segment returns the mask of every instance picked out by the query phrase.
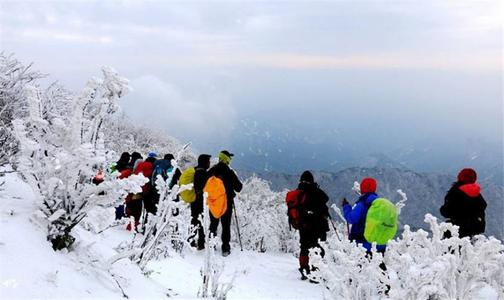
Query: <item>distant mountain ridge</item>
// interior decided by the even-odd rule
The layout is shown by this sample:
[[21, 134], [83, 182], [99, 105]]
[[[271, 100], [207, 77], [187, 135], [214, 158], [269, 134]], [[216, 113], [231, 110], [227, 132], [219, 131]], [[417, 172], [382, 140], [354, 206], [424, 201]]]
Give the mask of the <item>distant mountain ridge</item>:
[[446, 138], [442, 139], [426, 136], [411, 140], [388, 140], [383, 138], [365, 139], [354, 131], [338, 123], [331, 127], [321, 127], [315, 120], [311, 126], [288, 126], [288, 120], [269, 120], [243, 119], [236, 128], [230, 147], [238, 157], [234, 163], [236, 168], [262, 173], [267, 172], [300, 173], [308, 166], [315, 170], [324, 170], [335, 173], [352, 167], [375, 168], [373, 167], [408, 169], [426, 173], [439, 172], [451, 174], [467, 166], [474, 168], [478, 171], [481, 180], [489, 180], [498, 185], [504, 185], [504, 160], [502, 143], [489, 141], [468, 136], [455, 139]]
[[[319, 184], [329, 195], [331, 203], [336, 203], [339, 207], [341, 199], [345, 196], [353, 204], [357, 197], [351, 189], [355, 181], [360, 181], [363, 177], [370, 176], [378, 179], [378, 193], [396, 202], [401, 199], [396, 190], [400, 189], [406, 193], [408, 198], [406, 206], [403, 210], [400, 220], [402, 224], [408, 224], [413, 228], [427, 228], [423, 222], [425, 213], [430, 213], [443, 220], [438, 208], [443, 204], [445, 194], [454, 182], [454, 176], [434, 173], [420, 173], [402, 168], [386, 167], [374, 167], [370, 168], [358, 167], [351, 167], [338, 172], [313, 171], [314, 175]], [[482, 188], [482, 194], [488, 203], [486, 221], [486, 234], [495, 236], [501, 240], [504, 240], [504, 186], [495, 184], [492, 180], [483, 179], [479, 182]], [[296, 187], [299, 179], [299, 175], [271, 172], [258, 172], [239, 170], [240, 177], [245, 178], [255, 175], [269, 181], [273, 190], [280, 191]]]

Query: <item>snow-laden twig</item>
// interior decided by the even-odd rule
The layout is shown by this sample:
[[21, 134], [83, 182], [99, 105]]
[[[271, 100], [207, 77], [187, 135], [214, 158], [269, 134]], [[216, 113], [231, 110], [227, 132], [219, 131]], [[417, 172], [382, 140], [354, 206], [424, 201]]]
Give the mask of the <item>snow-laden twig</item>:
[[402, 208], [406, 206], [406, 202], [408, 199], [406, 193], [404, 192], [400, 189], [398, 189], [397, 192], [401, 197], [401, 200], [395, 204], [397, 210], [397, 214], [400, 215], [401, 213]]
[[[208, 298], [210, 297], [223, 300], [226, 299], [228, 293], [232, 288], [237, 274], [233, 272], [233, 276], [229, 282], [222, 283], [220, 279], [225, 267], [224, 261], [215, 255], [215, 250], [217, 246], [217, 238], [211, 234], [206, 235], [205, 257], [201, 271], [202, 283], [199, 289], [197, 296], [203, 298]], [[209, 224], [209, 210], [207, 205], [204, 205], [204, 211], [201, 217], [205, 228], [208, 228]], [[207, 200], [207, 192], [204, 195], [204, 204]]]

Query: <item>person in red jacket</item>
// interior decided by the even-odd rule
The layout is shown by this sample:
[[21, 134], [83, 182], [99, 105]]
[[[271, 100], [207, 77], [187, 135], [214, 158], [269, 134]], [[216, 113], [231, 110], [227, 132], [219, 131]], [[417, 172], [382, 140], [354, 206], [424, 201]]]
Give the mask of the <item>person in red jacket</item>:
[[[466, 168], [461, 170], [457, 177], [457, 182], [455, 182], [445, 197], [444, 205], [440, 209], [440, 213], [452, 224], [459, 226], [459, 237], [471, 237], [475, 235], [484, 233], [485, 229], [485, 211], [487, 204], [481, 194], [481, 189], [478, 183], [476, 183], [477, 177], [477, 173], [472, 169]], [[449, 238], [452, 234], [446, 231], [445, 237]]]
[[[149, 203], [150, 199], [149, 197], [150, 189], [151, 188], [150, 183], [146, 183], [142, 188], [142, 193], [138, 193], [133, 195], [131, 199], [126, 203], [126, 212], [127, 216], [133, 216], [135, 221], [135, 230], [140, 222], [142, 211], [142, 204]], [[135, 169], [133, 173], [136, 175], [142, 174], [147, 178], [151, 178], [153, 170], [154, 162], [157, 160], [153, 157], [149, 157], [144, 161], [140, 162]], [[131, 230], [131, 227], [128, 223], [128, 230]]]

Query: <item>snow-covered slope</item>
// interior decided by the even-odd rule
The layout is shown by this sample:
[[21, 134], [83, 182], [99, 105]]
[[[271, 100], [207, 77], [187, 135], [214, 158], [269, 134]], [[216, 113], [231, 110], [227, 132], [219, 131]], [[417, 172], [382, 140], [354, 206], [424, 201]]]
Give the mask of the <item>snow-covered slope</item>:
[[[121, 288], [130, 299], [163, 299], [169, 297], [186, 298], [195, 298], [201, 283], [200, 269], [203, 264], [203, 252], [185, 251], [183, 254], [152, 262], [147, 267], [148, 273], [146, 277], [137, 265], [125, 259], [115, 263], [109, 271], [105, 268], [107, 260], [118, 252], [114, 248], [120, 244], [131, 240], [132, 234], [124, 229], [124, 223], [119, 223], [99, 234], [94, 234], [84, 228], [91, 226], [105, 229], [108, 225], [97, 222], [90, 216], [90, 220], [86, 220], [73, 231], [77, 239], [71, 252], [53, 251], [49, 242], [45, 240], [46, 234], [44, 228], [40, 228], [33, 216], [37, 211], [33, 194], [28, 185], [19, 179], [16, 173], [10, 173], [2, 179], [6, 181], [0, 196], [2, 204], [0, 210], [0, 299], [39, 299], [124, 299]], [[223, 276], [223, 281], [230, 280], [236, 274], [234, 285], [228, 295], [228, 299], [321, 299], [324, 291], [322, 286], [300, 281], [297, 269], [297, 259], [293, 254], [240, 252], [236, 246], [231, 255], [225, 259], [226, 266]], [[113, 208], [98, 208], [98, 214], [109, 214], [111, 224], [113, 219]]]
[[127, 240], [129, 234], [125, 231], [119, 231], [102, 235], [94, 235], [79, 227], [75, 231], [77, 239], [74, 249], [70, 252], [62, 251], [55, 252], [46, 238], [46, 231], [35, 223], [33, 215], [37, 211], [33, 194], [28, 186], [18, 178], [16, 173], [10, 173], [5, 178], [6, 182], [1, 195], [0, 220], [0, 298], [5, 299], [30, 298], [49, 299], [71, 299], [96, 298], [107, 299], [122, 298], [122, 294], [115, 280], [120, 283], [131, 298], [162, 298], [166, 288], [143, 276], [139, 268], [128, 261], [122, 261], [115, 264], [109, 272], [103, 268], [106, 259], [114, 254], [113, 245], [123, 240]]

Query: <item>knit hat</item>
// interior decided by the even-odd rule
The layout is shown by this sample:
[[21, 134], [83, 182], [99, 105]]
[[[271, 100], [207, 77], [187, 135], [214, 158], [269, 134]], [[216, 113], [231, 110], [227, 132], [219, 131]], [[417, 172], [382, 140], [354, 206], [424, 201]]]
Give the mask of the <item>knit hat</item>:
[[220, 152], [218, 156], [219, 160], [219, 162], [222, 162], [228, 165], [231, 163], [232, 157], [235, 155], [225, 150], [224, 150]]
[[157, 153], [153, 151], [151, 151], [148, 153], [148, 157], [155, 157], [153, 158], [157, 157]]
[[309, 171], [308, 170], [303, 172], [300, 178], [300, 182], [313, 183], [314, 183], [314, 179], [313, 174]]
[[369, 177], [365, 177], [361, 182], [360, 186], [361, 194], [372, 193], [376, 192], [377, 186], [377, 181], [373, 178]]
[[475, 183], [477, 179], [477, 174], [474, 169], [468, 168], [463, 168], [459, 173], [457, 177], [457, 180], [460, 182], [468, 184], [473, 183]]

